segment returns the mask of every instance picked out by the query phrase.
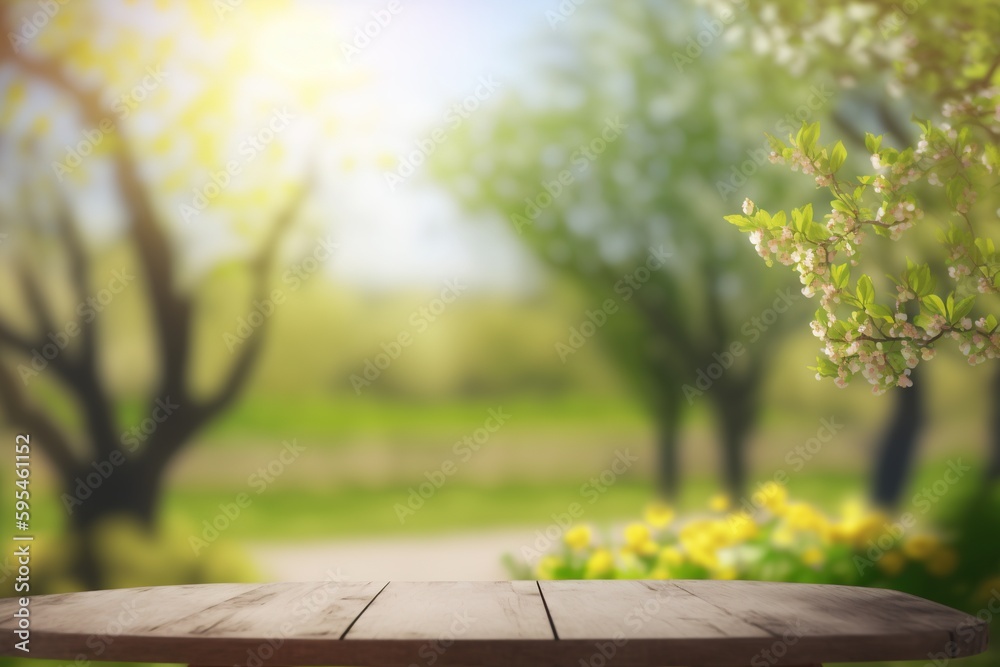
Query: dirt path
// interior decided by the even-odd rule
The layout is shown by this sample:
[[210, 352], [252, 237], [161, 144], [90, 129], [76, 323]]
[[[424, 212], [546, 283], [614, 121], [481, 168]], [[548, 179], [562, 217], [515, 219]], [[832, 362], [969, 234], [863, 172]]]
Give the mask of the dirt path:
[[504, 553], [520, 554], [521, 545], [531, 545], [537, 537], [533, 529], [509, 529], [495, 531], [406, 538], [376, 538], [276, 545], [272, 543], [251, 543], [246, 545], [251, 557], [256, 561], [268, 580], [279, 581], [328, 580], [337, 577], [344, 580], [378, 581], [383, 580], [502, 580], [511, 577], [500, 562]]

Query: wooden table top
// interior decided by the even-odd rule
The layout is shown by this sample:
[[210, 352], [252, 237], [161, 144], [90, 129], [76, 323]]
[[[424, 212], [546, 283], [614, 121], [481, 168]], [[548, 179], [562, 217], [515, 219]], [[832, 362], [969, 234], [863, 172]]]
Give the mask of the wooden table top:
[[988, 640], [988, 623], [941, 605], [895, 591], [823, 585], [728, 581], [517, 581], [505, 582], [327, 582], [193, 585], [110, 590], [30, 597], [30, 655], [15, 649], [18, 599], [0, 599], [0, 655], [42, 658], [189, 663], [204, 665], [367, 665], [393, 667], [536, 665], [578, 667], [677, 665], [801, 665], [843, 661], [928, 660], [930, 656], [962, 657], [984, 651]]

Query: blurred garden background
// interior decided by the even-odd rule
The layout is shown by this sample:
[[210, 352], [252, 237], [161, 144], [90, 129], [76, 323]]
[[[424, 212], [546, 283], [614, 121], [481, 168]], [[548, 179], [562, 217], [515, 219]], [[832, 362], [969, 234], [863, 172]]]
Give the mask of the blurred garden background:
[[[18, 490], [29, 490], [33, 593], [190, 582], [323, 579], [500, 579], [514, 577], [733, 577], [891, 586], [991, 617], [1000, 606], [1000, 368], [945, 349], [913, 375], [914, 386], [875, 396], [860, 378], [844, 389], [816, 378], [811, 302], [791, 272], [765, 266], [741, 232], [724, 220], [750, 198], [778, 209], [812, 201], [819, 217], [830, 205], [811, 179], [770, 163], [766, 132], [784, 138], [814, 121], [845, 139], [849, 166], [868, 167], [865, 130], [902, 149], [920, 134], [910, 117], [940, 118], [940, 98], [896, 81], [930, 34], [968, 23], [1000, 36], [997, 2], [920, 3], [688, 2], [381, 0], [358, 2], [28, 0], [4, 3], [0, 74], [0, 435], [9, 444], [0, 505], [12, 516]], [[902, 244], [874, 246], [862, 261], [873, 276], [903, 256], [926, 261], [937, 243], [930, 215]], [[995, 42], [953, 46], [988, 84], [998, 83]], [[13, 454], [17, 434], [31, 435], [31, 484], [18, 487]], [[996, 187], [981, 194], [986, 226], [1000, 217]], [[4, 591], [14, 594], [13, 552], [0, 556]], [[997, 652], [964, 664], [994, 665]], [[995, 123], [981, 135], [996, 145]]]

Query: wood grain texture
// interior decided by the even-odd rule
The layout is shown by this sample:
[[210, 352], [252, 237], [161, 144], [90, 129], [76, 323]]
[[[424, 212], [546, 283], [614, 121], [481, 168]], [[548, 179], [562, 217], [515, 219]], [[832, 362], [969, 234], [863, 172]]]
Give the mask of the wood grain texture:
[[391, 582], [345, 636], [347, 640], [376, 639], [429, 640], [447, 638], [458, 640], [553, 640], [553, 634], [537, 584], [532, 581], [506, 582]]
[[[983, 621], [913, 596], [884, 590], [815, 585], [698, 581], [567, 581], [563, 582], [374, 582], [188, 586], [129, 589], [35, 597], [31, 599], [32, 657], [68, 660], [118, 660], [224, 665], [242, 664], [291, 665], [349, 664], [388, 667], [496, 667], [513, 664], [543, 667], [697, 665], [708, 667], [743, 665], [817, 665], [827, 661], [930, 660], [929, 656], [958, 657], [979, 653], [986, 648], [988, 625]], [[0, 599], [0, 656], [25, 655], [14, 649], [14, 599]]]
[[774, 634], [733, 615], [723, 613], [714, 605], [670, 581], [542, 581], [540, 587], [560, 640], [622, 638], [679, 639], [689, 637], [720, 638], [734, 637], [769, 638]]

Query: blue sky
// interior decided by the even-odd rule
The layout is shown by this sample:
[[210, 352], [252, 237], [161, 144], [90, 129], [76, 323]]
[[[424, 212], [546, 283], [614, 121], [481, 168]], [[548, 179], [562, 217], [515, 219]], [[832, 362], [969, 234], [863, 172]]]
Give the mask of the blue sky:
[[[502, 2], [462, 2], [458, 0], [399, 0], [400, 11], [358, 54], [352, 54], [350, 66], [366, 73], [371, 81], [357, 95], [358, 113], [377, 116], [373, 136], [358, 138], [380, 153], [397, 157], [413, 150], [416, 139], [426, 139], [433, 127], [446, 126], [447, 109], [476, 91], [484, 77], [501, 83], [501, 91], [524, 80], [532, 71], [526, 52], [526, 43], [551, 30], [544, 13], [558, 3], [521, 0]], [[350, 252], [345, 254], [336, 271], [344, 278], [387, 287], [407, 283], [435, 283], [458, 276], [475, 284], [515, 289], [530, 281], [530, 265], [508, 228], [483, 221], [468, 221], [443, 192], [428, 186], [420, 171], [391, 190], [385, 180], [385, 168], [360, 169], [349, 189], [347, 224], [337, 226]], [[387, 0], [378, 0], [345, 6], [338, 38], [349, 45], [357, 34], [357, 27], [372, 21], [372, 13], [386, 10]]]

